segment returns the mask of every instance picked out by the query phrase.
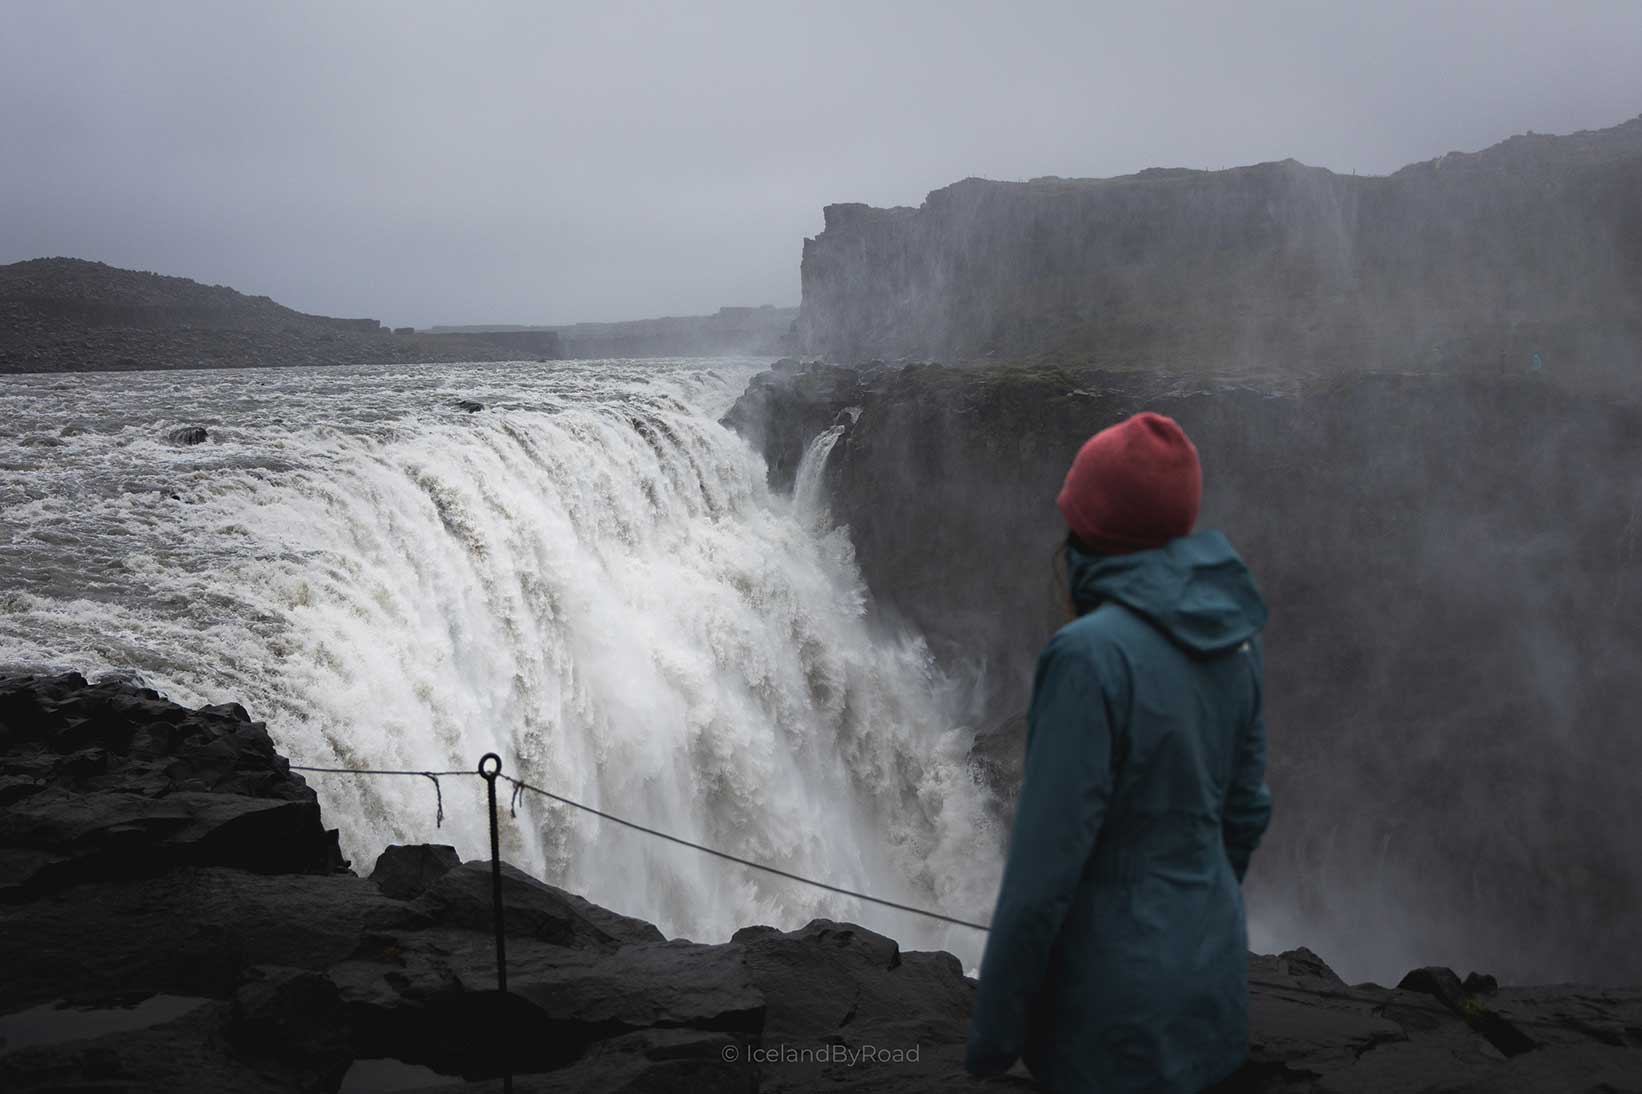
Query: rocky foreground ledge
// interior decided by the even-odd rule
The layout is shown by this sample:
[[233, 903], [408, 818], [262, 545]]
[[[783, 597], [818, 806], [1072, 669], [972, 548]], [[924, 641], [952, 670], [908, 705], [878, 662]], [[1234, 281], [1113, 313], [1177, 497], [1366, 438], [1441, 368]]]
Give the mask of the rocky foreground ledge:
[[[512, 1053], [519, 1092], [924, 1091], [1033, 1089], [1021, 1075], [980, 1083], [961, 1072], [962, 1045], [975, 988], [951, 954], [902, 952], [894, 941], [857, 926], [819, 920], [793, 932], [750, 926], [719, 946], [665, 939], [657, 929], [505, 868], [510, 995], [495, 993], [488, 863], [462, 863], [448, 846], [389, 847], [366, 878], [346, 868], [312, 791], [275, 750], [264, 726], [235, 704], [189, 710], [126, 682], [91, 683], [72, 675], [0, 679], [0, 1090], [182, 1091], [495, 1090], [503, 1053]], [[1397, 989], [1345, 984], [1311, 952], [1251, 958], [1252, 1060], [1226, 1090], [1372, 1092], [1642, 1091], [1642, 991], [1502, 986], [1436, 968], [1413, 971]]]

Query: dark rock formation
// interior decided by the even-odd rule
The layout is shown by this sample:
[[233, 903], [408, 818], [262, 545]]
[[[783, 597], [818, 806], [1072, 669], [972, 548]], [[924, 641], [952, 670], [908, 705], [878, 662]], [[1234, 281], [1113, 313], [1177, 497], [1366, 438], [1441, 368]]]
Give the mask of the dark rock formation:
[[1452, 970], [1442, 967], [1427, 967], [1410, 971], [1397, 986], [1398, 990], [1421, 992], [1436, 997], [1455, 1014], [1488, 1040], [1491, 1045], [1507, 1057], [1517, 1056], [1539, 1047], [1527, 1034], [1484, 1004], [1467, 990]]
[[802, 364], [790, 357], [777, 362], [770, 371], [756, 375], [723, 420], [765, 455], [770, 488], [783, 491], [791, 487], [806, 446], [817, 435], [833, 425], [844, 409], [858, 402], [862, 392], [860, 373], [856, 370], [817, 363]]
[[485, 409], [484, 404], [471, 400], [460, 400], [455, 405], [456, 408], [465, 412], [472, 413], [478, 412]]
[[149, 691], [118, 683], [89, 684], [78, 676], [10, 678], [0, 682], [0, 793], [0, 900], [39, 896], [88, 878], [149, 875], [178, 866], [226, 866], [266, 873], [330, 873], [341, 868], [336, 831], [323, 829], [315, 795], [275, 751], [264, 726], [235, 704], [187, 711]]
[[[656, 929], [503, 867], [510, 994], [496, 993], [488, 863], [457, 863], [450, 847], [389, 847], [369, 881], [298, 854], [273, 862], [258, 830], [218, 825], [214, 854], [202, 858], [168, 840], [191, 823], [161, 812], [122, 828], [132, 859], [90, 856], [74, 834], [45, 852], [81, 866], [0, 898], [0, 1087], [12, 1091], [109, 1088], [127, 1091], [331, 1091], [397, 1074], [425, 1090], [486, 1091], [510, 1064], [518, 1092], [926, 1092], [1033, 1089], [1020, 1073], [984, 1085], [962, 1074], [962, 1049], [975, 988], [951, 954], [909, 952], [863, 927], [818, 920], [795, 932], [751, 926], [718, 946], [664, 939]], [[1432, 997], [1419, 969], [1406, 989], [1345, 986], [1316, 954], [1302, 950], [1251, 961], [1252, 1060], [1224, 1091], [1642, 1091], [1642, 991], [1500, 987], [1484, 1007], [1448, 973], [1442, 998]], [[133, 686], [63, 677], [0, 680], [0, 769], [10, 814], [58, 791], [77, 795], [82, 816], [124, 815], [123, 798], [153, 803], [198, 796], [312, 805], [312, 795], [236, 705], [186, 711]], [[0, 831], [0, 855], [41, 851], [42, 829], [9, 821]], [[331, 847], [313, 812], [314, 826], [289, 835], [315, 853]], [[1533, 1043], [1510, 1057], [1489, 1042], [1504, 1028]]]
[[447, 845], [417, 845], [413, 846], [389, 846], [378, 858], [370, 877], [384, 894], [398, 899], [409, 900], [420, 896], [429, 886], [460, 865], [460, 860], [454, 848]]
[[299, 313], [263, 297], [247, 297], [229, 288], [68, 258], [47, 258], [0, 266], [0, 375], [4, 373], [472, 361], [500, 361], [559, 357], [556, 334], [493, 336], [390, 334], [374, 319], [340, 319]]
[[189, 446], [205, 443], [209, 440], [209, 431], [203, 427], [196, 426], [179, 428], [171, 431], [167, 438], [171, 443], [180, 445]]
[[1069, 368], [790, 368], [760, 375], [726, 419], [764, 451], [779, 486], [809, 442], [848, 404], [862, 407], [858, 421], [833, 449], [826, 473], [829, 512], [849, 533], [880, 617], [920, 632], [949, 670], [979, 673], [983, 686], [974, 759], [1006, 795], [1017, 785], [1027, 695], [1036, 651], [1066, 616], [1055, 554], [1064, 529], [1053, 502], [1073, 453], [1090, 433], [1145, 408], [1182, 421], [1206, 462], [1205, 527], [1223, 528], [1249, 561], [1269, 603], [1266, 705], [1277, 816], [1250, 880], [1256, 903], [1288, 911], [1338, 950], [1396, 933], [1414, 948], [1522, 979], [1642, 980], [1642, 859], [1634, 834], [1642, 829], [1633, 773], [1642, 767], [1642, 743], [1629, 728], [1642, 702], [1642, 586], [1635, 578], [1642, 490], [1623, 470], [1642, 461], [1642, 407], [1575, 394], [1542, 377], [1375, 375], [1255, 382]]
[[876, 209], [854, 203], [827, 206], [823, 233], [804, 244], [799, 349], [849, 360], [931, 354], [950, 360], [1035, 357], [1192, 371], [1334, 368], [1343, 362], [1390, 368], [1428, 368], [1436, 364], [1527, 371], [1539, 353], [1547, 369], [1621, 379], [1632, 376], [1642, 325], [1642, 130], [1641, 117], [1614, 128], [1565, 136], [1521, 135], [1477, 154], [1454, 153], [1380, 177], [1342, 176], [1290, 160], [1222, 171], [1154, 170], [1109, 180], [1045, 178], [1019, 184], [969, 179], [930, 193], [921, 208]]

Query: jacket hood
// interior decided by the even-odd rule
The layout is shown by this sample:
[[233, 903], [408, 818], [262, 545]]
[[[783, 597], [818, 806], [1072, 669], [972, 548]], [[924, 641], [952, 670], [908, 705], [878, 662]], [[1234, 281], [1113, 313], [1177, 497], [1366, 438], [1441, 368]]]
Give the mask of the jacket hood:
[[1248, 569], [1222, 532], [1205, 531], [1171, 541], [1161, 548], [1121, 555], [1099, 556], [1068, 547], [1069, 584], [1074, 603], [1080, 612], [1088, 612], [1106, 600], [1120, 603], [1150, 621], [1178, 645], [1197, 655], [1216, 654], [1235, 648], [1260, 632], [1267, 620], [1267, 609]]

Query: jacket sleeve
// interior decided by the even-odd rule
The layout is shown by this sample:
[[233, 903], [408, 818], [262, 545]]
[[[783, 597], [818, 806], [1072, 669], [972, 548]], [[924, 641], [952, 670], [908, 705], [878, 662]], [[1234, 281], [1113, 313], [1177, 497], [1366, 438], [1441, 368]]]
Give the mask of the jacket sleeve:
[[1019, 798], [1004, 875], [983, 958], [978, 993], [967, 1046], [966, 1068], [976, 1076], [1006, 1071], [1020, 1055], [1025, 1043], [1027, 1014], [1046, 979], [1051, 952], [1101, 828], [1112, 783], [1112, 739], [1103, 689], [1095, 667], [1086, 657], [1075, 656], [1057, 636], [1039, 658], [1030, 712], [1025, 776]]
[[1233, 773], [1223, 812], [1223, 839], [1227, 853], [1239, 883], [1244, 879], [1253, 853], [1267, 828], [1272, 812], [1272, 795], [1265, 781], [1266, 757], [1266, 734], [1262, 710], [1263, 662], [1258, 639], [1250, 642], [1248, 654], [1254, 678], [1252, 716], [1238, 743]]

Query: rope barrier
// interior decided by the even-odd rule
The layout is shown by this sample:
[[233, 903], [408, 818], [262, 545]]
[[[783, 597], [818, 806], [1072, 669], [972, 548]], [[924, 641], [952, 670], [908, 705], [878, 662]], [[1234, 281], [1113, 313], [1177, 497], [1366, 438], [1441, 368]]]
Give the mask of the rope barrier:
[[650, 828], [575, 801], [510, 776], [502, 775], [502, 779], [514, 783], [518, 788], [540, 794], [553, 800], [634, 830], [744, 866], [821, 889], [894, 909], [985, 932], [989, 930], [987, 926], [933, 911], [891, 901], [810, 878], [722, 851]]
[[436, 793], [436, 828], [441, 828], [444, 817], [441, 786], [438, 780], [443, 777], [478, 775], [478, 771], [422, 771], [375, 769], [359, 769], [307, 766], [295, 765], [288, 765], [291, 770], [313, 772], [380, 775], [413, 775], [427, 778], [433, 783]]
[[[294, 771], [359, 775], [424, 777], [433, 782], [436, 793], [436, 826], [442, 826], [444, 816], [440, 777], [482, 776], [487, 787], [493, 909], [492, 913], [496, 955], [498, 995], [508, 995], [505, 944], [505, 933], [496, 784], [499, 778], [513, 786], [509, 806], [510, 816], [516, 817], [521, 794], [530, 792], [653, 837], [779, 877], [863, 901], [984, 932], [990, 928], [977, 923], [836, 886], [696, 843], [583, 804], [523, 780], [502, 774], [502, 760], [496, 753], [485, 753], [475, 770], [436, 771], [288, 765]], [[502, 1062], [503, 1094], [513, 1094], [513, 1061], [506, 1045], [499, 1045], [497, 1056]]]
[[[495, 810], [494, 779], [500, 779], [512, 785], [513, 789], [509, 807], [510, 815], [516, 817], [519, 798], [523, 792], [535, 793], [567, 806], [650, 836], [756, 870], [826, 891], [935, 920], [984, 932], [990, 931], [988, 926], [938, 912], [893, 901], [834, 885], [736, 855], [660, 831], [584, 804], [523, 780], [500, 773], [500, 759], [488, 753], [484, 760], [496, 759], [495, 772], [465, 771], [439, 771], [331, 768], [290, 765], [292, 770], [351, 774], [417, 776], [431, 778], [438, 794], [438, 777], [482, 775], [491, 787], [490, 799], [494, 857]], [[443, 823], [442, 794], [439, 799], [438, 821]]]

